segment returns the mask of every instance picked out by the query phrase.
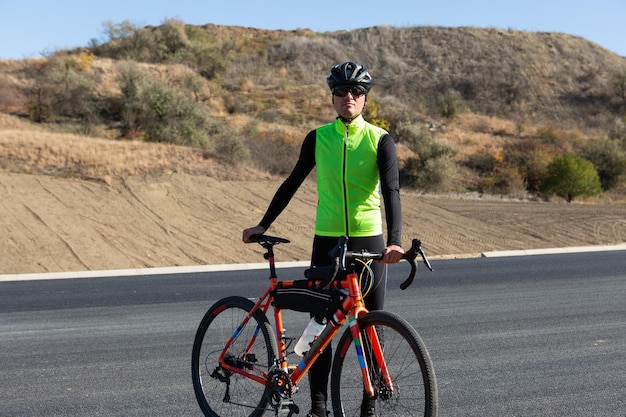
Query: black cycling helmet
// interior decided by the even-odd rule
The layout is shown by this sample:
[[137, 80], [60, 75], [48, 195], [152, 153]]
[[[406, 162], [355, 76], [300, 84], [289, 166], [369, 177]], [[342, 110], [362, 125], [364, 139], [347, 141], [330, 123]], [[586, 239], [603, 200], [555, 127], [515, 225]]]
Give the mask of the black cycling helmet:
[[366, 66], [349, 61], [342, 64], [336, 65], [332, 68], [327, 78], [328, 85], [331, 91], [333, 91], [337, 88], [343, 88], [353, 86], [360, 86], [365, 90], [365, 94], [367, 94], [372, 86], [373, 80], [372, 76], [370, 75]]

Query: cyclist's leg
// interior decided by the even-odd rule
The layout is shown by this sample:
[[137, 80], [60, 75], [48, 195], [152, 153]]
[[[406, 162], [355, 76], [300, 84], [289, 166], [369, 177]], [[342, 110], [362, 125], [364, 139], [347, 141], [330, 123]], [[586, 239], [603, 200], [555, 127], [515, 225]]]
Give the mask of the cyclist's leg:
[[[309, 378], [311, 390], [311, 404], [313, 410], [322, 415], [326, 408], [329, 375], [332, 363], [332, 348], [330, 344], [312, 366], [309, 372]], [[367, 310], [379, 310], [383, 308], [387, 282], [387, 265], [375, 260], [370, 266], [373, 275], [368, 278], [372, 281], [368, 288], [365, 302]], [[324, 266], [332, 264], [328, 255], [329, 251], [337, 244], [337, 238], [329, 237], [315, 236], [313, 243], [311, 266]], [[348, 242], [348, 249], [353, 251], [366, 250], [374, 252], [383, 252], [385, 248], [385, 243], [382, 235], [367, 237], [351, 237]], [[373, 400], [364, 397], [363, 408], [373, 407]], [[363, 268], [359, 267], [356, 273], [361, 274]]]
[[[373, 280], [369, 288], [362, 288], [364, 291], [364, 299], [366, 308], [370, 311], [383, 309], [386, 292], [387, 282], [387, 265], [379, 261], [374, 261], [369, 265], [374, 277], [368, 278]], [[385, 248], [385, 243], [382, 234], [377, 236], [352, 238], [349, 241], [349, 249], [353, 251], [365, 250], [373, 252], [384, 252]], [[357, 272], [359, 275], [364, 267], [357, 265]]]
[[[323, 416], [326, 412], [328, 393], [328, 383], [332, 361], [332, 348], [330, 343], [311, 367], [309, 371], [309, 379], [312, 411], [317, 415]], [[333, 237], [314, 236], [311, 260], [311, 266], [324, 266], [331, 265], [331, 260], [327, 253], [337, 244], [337, 238]]]
[[[371, 272], [373, 276], [368, 276], [368, 279], [372, 280], [371, 285], [365, 285], [362, 282], [362, 287], [365, 297], [364, 299], [366, 308], [370, 311], [383, 309], [386, 292], [387, 282], [387, 265], [378, 261], [373, 261], [370, 265]], [[352, 244], [350, 250], [357, 251], [364, 249], [373, 252], [383, 252], [385, 248], [385, 243], [382, 235], [377, 236], [354, 238], [349, 240]], [[367, 412], [375, 409], [375, 398], [370, 398], [364, 390], [363, 393], [363, 400], [361, 406], [361, 411], [362, 415], [367, 415]], [[357, 273], [361, 274], [363, 268], [358, 268]]]
[[329, 345], [320, 355], [316, 361], [311, 367], [309, 371], [309, 379], [311, 398], [311, 410], [318, 415], [323, 416], [327, 408], [328, 386], [329, 377], [332, 363], [332, 350]]
[[[309, 379], [311, 391], [311, 406], [313, 411], [320, 415], [325, 411], [327, 402], [328, 381], [332, 363], [332, 348], [330, 344], [312, 366], [309, 372]], [[372, 281], [365, 298], [365, 302], [367, 310], [378, 310], [383, 309], [387, 283], [387, 265], [375, 260], [370, 266], [374, 277], [369, 277]], [[315, 236], [312, 249], [311, 266], [325, 266], [330, 265], [332, 261], [328, 255], [329, 251], [334, 248], [337, 243], [337, 237]], [[351, 237], [348, 242], [348, 249], [353, 251], [366, 250], [374, 252], [383, 252], [385, 248], [385, 243], [382, 235], [368, 237]], [[364, 400], [363, 407], [369, 408], [371, 400]], [[361, 273], [363, 267], [359, 267], [357, 273]]]

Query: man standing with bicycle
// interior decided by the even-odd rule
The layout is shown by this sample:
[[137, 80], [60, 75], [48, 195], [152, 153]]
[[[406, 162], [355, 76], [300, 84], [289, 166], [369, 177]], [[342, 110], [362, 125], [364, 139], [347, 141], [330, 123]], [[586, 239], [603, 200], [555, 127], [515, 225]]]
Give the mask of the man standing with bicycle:
[[[369, 311], [383, 309], [387, 280], [387, 264], [399, 262], [404, 252], [401, 246], [401, 206], [399, 190], [399, 173], [394, 140], [388, 132], [365, 121], [362, 115], [373, 80], [367, 68], [354, 62], [346, 62], [332, 68], [327, 78], [327, 82], [332, 94], [332, 102], [338, 116], [334, 122], [316, 128], [305, 137], [297, 163], [288, 177], [278, 189], [260, 223], [243, 231], [243, 242], [250, 242], [250, 236], [264, 233], [285, 208], [309, 173], [316, 167], [318, 200], [311, 266], [326, 266], [332, 262], [327, 253], [337, 244], [338, 237], [349, 236], [349, 250], [355, 251], [364, 250], [384, 253], [383, 262], [374, 262], [370, 267], [371, 274], [369, 290], [364, 292], [366, 307]], [[311, 409], [307, 417], [326, 417], [327, 390], [332, 358], [330, 345], [310, 369]], [[375, 417], [375, 401], [364, 396], [361, 411], [361, 417]], [[380, 198], [384, 201], [387, 232], [386, 243], [383, 236]]]

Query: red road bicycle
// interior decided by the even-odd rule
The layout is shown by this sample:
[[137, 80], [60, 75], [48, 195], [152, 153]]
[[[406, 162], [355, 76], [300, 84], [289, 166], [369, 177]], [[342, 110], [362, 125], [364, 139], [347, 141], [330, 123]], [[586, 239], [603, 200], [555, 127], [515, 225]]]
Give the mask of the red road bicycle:
[[[341, 238], [331, 253], [333, 266], [308, 269], [305, 273], [306, 280], [279, 280], [275, 268], [274, 246], [290, 240], [264, 235], [255, 235], [251, 240], [265, 248], [270, 271], [269, 286], [255, 302], [242, 296], [226, 297], [216, 302], [205, 314], [197, 330], [192, 351], [192, 377], [195, 396], [205, 416], [218, 417], [257, 417], [267, 415], [291, 417], [300, 411], [294, 399], [298, 386], [315, 360], [335, 337], [345, 323], [346, 327], [337, 344], [332, 365], [330, 386], [333, 417], [358, 416], [364, 395], [375, 399], [377, 416], [382, 417], [421, 416], [436, 417], [438, 404], [437, 387], [433, 366], [425, 345], [413, 327], [402, 317], [384, 310], [368, 312], [363, 303], [362, 286], [355, 268], [357, 263], [366, 264], [382, 259], [381, 253], [347, 251], [347, 238]], [[315, 297], [319, 294], [334, 294], [326, 304], [328, 323], [301, 358], [293, 360], [291, 345], [294, 339], [286, 336], [283, 327], [283, 304], [277, 302], [282, 295], [281, 289]], [[417, 269], [416, 257], [420, 255], [425, 265], [432, 270], [418, 238], [404, 256], [411, 266], [410, 276], [400, 285], [403, 290], [411, 284]], [[274, 327], [267, 318], [271, 310]], [[297, 304], [288, 309], [299, 309]]]

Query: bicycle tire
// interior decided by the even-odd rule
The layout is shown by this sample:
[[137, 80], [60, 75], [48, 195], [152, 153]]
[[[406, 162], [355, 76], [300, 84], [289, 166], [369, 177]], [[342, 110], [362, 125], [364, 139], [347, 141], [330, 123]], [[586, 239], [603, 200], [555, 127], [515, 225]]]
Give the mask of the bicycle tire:
[[[265, 385], [235, 373], [229, 373], [219, 366], [218, 359], [225, 345], [254, 305], [252, 301], [243, 297], [233, 296], [217, 301], [205, 314], [197, 330], [192, 351], [192, 378], [195, 396], [204, 415], [210, 417], [261, 417], [268, 408], [268, 393]], [[229, 349], [227, 356], [235, 363], [258, 375], [267, 375], [277, 355], [277, 345], [273, 330], [266, 316], [261, 310], [256, 310], [253, 315]], [[256, 341], [244, 359], [242, 353], [256, 333]]]
[[[437, 383], [431, 359], [421, 338], [406, 320], [392, 313], [384, 311], [371, 311], [357, 320], [363, 339], [363, 350], [376, 393], [375, 404], [376, 416], [381, 417], [436, 417], [438, 405]], [[339, 417], [359, 417], [364, 396], [363, 377], [349, 327], [341, 337], [334, 356], [331, 379], [331, 394], [334, 416]], [[371, 326], [375, 326], [383, 345], [384, 358], [392, 379], [393, 393], [382, 385], [377, 375], [377, 367], [372, 365], [371, 347], [364, 335], [365, 329]]]

